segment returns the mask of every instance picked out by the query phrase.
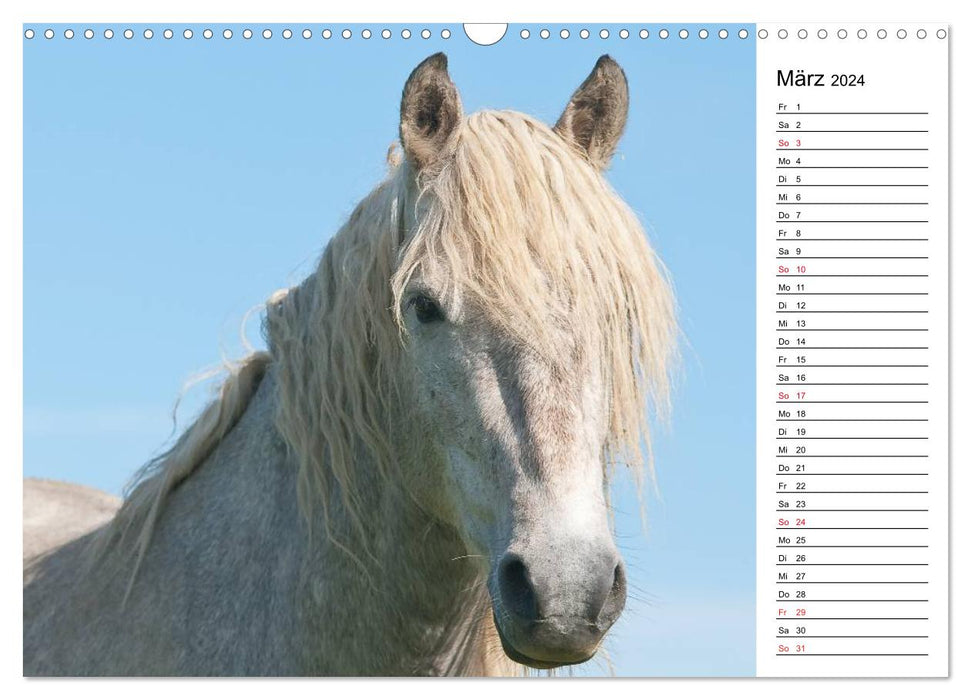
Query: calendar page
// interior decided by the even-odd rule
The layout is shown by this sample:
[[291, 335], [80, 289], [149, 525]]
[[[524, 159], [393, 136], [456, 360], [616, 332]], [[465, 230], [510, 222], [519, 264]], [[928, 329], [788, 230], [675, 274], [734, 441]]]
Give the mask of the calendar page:
[[949, 673], [949, 26], [946, 22], [332, 23], [295, 17], [289, 22], [27, 22], [23, 24], [23, 676], [181, 676], [947, 677]]
[[757, 373], [758, 673], [766, 675], [947, 675], [948, 381], [948, 87], [946, 27], [759, 26], [757, 59], [758, 207]]

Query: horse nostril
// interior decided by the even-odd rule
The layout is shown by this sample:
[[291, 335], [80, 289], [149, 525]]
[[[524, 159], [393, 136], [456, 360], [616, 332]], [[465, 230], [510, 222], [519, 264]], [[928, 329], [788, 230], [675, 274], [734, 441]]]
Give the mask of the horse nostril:
[[617, 618], [624, 608], [626, 600], [626, 576], [623, 562], [619, 562], [614, 566], [612, 581], [610, 588], [602, 607], [597, 616], [601, 621], [605, 621], [611, 624]]
[[621, 595], [626, 592], [626, 577], [623, 565], [622, 563], [618, 563], [614, 570], [614, 575], [613, 584], [611, 588], [611, 596]]
[[539, 614], [535, 591], [529, 579], [527, 566], [520, 556], [512, 554], [507, 554], [500, 563], [498, 574], [498, 580], [501, 598], [505, 609], [511, 614], [523, 620], [532, 621], [538, 619]]

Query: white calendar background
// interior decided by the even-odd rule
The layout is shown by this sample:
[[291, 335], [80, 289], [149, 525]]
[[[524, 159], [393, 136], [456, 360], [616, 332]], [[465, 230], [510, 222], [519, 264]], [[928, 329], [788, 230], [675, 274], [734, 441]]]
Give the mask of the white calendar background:
[[948, 665], [948, 27], [934, 24], [758, 25], [757, 69], [758, 215], [757, 246], [757, 673], [761, 676], [946, 676]]
[[[947, 172], [948, 172], [947, 110], [949, 108], [947, 95], [949, 38], [941, 41], [925, 40], [919, 49], [910, 40], [896, 40], [895, 33], [902, 26], [912, 35], [919, 26], [929, 31], [946, 27], [944, 24], [915, 24], [885, 23], [880, 25], [859, 22], [814, 25], [793, 22], [785, 25], [758, 25], [775, 35], [780, 27], [790, 32], [784, 46], [776, 40], [759, 40], [758, 103], [759, 182], [758, 221], [758, 411], [759, 411], [758, 462], [758, 649], [759, 676], [913, 676], [946, 675], [948, 672], [947, 300]], [[775, 521], [780, 517], [777, 504], [781, 497], [796, 500], [792, 494], [779, 494], [777, 406], [775, 397], [779, 390], [777, 337], [779, 247], [787, 246], [791, 250], [797, 243], [778, 241], [777, 143], [780, 117], [785, 119], [787, 115], [777, 115], [778, 104], [803, 104], [808, 112], [854, 108], [863, 111], [873, 109], [927, 112], [923, 124], [912, 128], [926, 131], [924, 142], [918, 146], [930, 149], [924, 155], [935, 164], [918, 184], [926, 184], [925, 194], [912, 200], [905, 199], [900, 191], [892, 195], [901, 201], [927, 202], [921, 214], [911, 215], [928, 222], [923, 233], [914, 233], [911, 237], [929, 239], [923, 243], [927, 252], [903, 253], [900, 248], [920, 249], [916, 245], [893, 247], [894, 252], [885, 254], [919, 258], [925, 255], [928, 271], [907, 274], [925, 274], [926, 294], [936, 300], [926, 308], [929, 313], [921, 324], [912, 327], [926, 328], [926, 331], [903, 331], [924, 336], [920, 344], [912, 339], [906, 342], [927, 347], [924, 357], [899, 364], [926, 364], [927, 368], [910, 368], [916, 370], [905, 378], [891, 379], [888, 382], [917, 382], [917, 386], [898, 386], [902, 393], [911, 391], [928, 396], [925, 408], [927, 423], [921, 434], [897, 428], [891, 434], [894, 437], [927, 437], [925, 448], [915, 453], [928, 455], [925, 484], [908, 490], [927, 491], [921, 504], [912, 507], [927, 510], [923, 515], [928, 528], [925, 540], [916, 535], [912, 543], [924, 548], [927, 557], [918, 563], [927, 563], [923, 577], [915, 580], [928, 580], [924, 594], [912, 597], [927, 599], [924, 612], [911, 617], [927, 617], [926, 623], [914, 638], [927, 657], [806, 657], [804, 659], [780, 658], [776, 647], [785, 641], [778, 638], [780, 625], [794, 630], [795, 622], [777, 620], [778, 543]], [[878, 692], [881, 697], [909, 697], [930, 690], [935, 697], [954, 692], [955, 684], [918, 685], [876, 681], [864, 685], [838, 683], [778, 686], [778, 684], [739, 684], [724, 681], [706, 682], [705, 688], [727, 697], [760, 697], [760, 694], [778, 698], [780, 690], [791, 698], [843, 691], [856, 693]], [[697, 2], [693, 7], [650, 7], [650, 14], [656, 20], [704, 21], [714, 16], [746, 21], [755, 16], [804, 17], [808, 9], [797, 4], [786, 6], [766, 3], [757, 8], [752, 5], [726, 8], [721, 3]], [[852, 89], [775, 89], [776, 70], [803, 67], [807, 72], [865, 73], [868, 87], [858, 94]], [[209, 8], [176, 0], [165, 9], [148, 7], [135, 8], [117, 2], [94, 2], [102, 16], [118, 16], [120, 13], [145, 21], [157, 19], [160, 16], [209, 19], [214, 12]], [[409, 11], [405, 6], [385, 3], [383, 8], [326, 9], [329, 16], [352, 15], [347, 18], [359, 20], [365, 16], [388, 18]], [[945, 17], [953, 10], [927, 2], [919, 5], [886, 5], [888, 15]], [[966, 277], [960, 274], [959, 256], [968, 249], [958, 233], [953, 244], [955, 311], [960, 314], [961, 291], [967, 291]], [[15, 407], [6, 426], [11, 446], [20, 442], [19, 422], [16, 416], [19, 404], [16, 372], [11, 373], [6, 393]], [[811, 14], [818, 16], [838, 16], [841, 12], [855, 20], [867, 15], [849, 4], [824, 1], [813, 4]], [[258, 15], [270, 21], [274, 15], [281, 21], [303, 12], [304, 15], [318, 11], [314, 4], [285, 2], [276, 11], [259, 10]], [[964, 676], [961, 652], [966, 651], [965, 636], [960, 633], [959, 605], [963, 613], [966, 605], [955, 599], [954, 653], [957, 663], [951, 673]], [[958, 401], [955, 401], [955, 483], [964, 484], [958, 450], [966, 440], [959, 419], [968, 413]], [[19, 94], [21, 67], [16, 42], [10, 42], [6, 90]], [[488, 10], [467, 10], [475, 16], [467, 19], [493, 20], [497, 18], [512, 20], [517, 13], [501, 3], [491, 5]], [[630, 16], [630, 7], [600, 7], [594, 11], [606, 21], [622, 21]], [[590, 684], [557, 684], [554, 693], [566, 697], [589, 693]], [[16, 491], [9, 491], [6, 511], [11, 520], [9, 528], [12, 533], [19, 522]], [[32, 10], [35, 19], [39, 10], [52, 18], [76, 11], [63, 2], [49, 3], [50, 9]], [[19, 659], [14, 649], [20, 645], [14, 633], [8, 656], [9, 676], [19, 675]], [[234, 13], [238, 18], [253, 18], [253, 10], [241, 3], [222, 10], [227, 17]], [[21, 193], [12, 177], [4, 192], [14, 212]], [[841, 244], [841, 253], [819, 253], [820, 256], [864, 256], [861, 246], [849, 248], [849, 242]], [[954, 508], [955, 545], [967, 519], [960, 508]], [[12, 108], [5, 117], [9, 132], [16, 135], [20, 110]], [[15, 366], [19, 362], [17, 344], [4, 349], [5, 364]], [[966, 383], [966, 372], [959, 363], [955, 367], [955, 396], [960, 395], [959, 386]], [[835, 31], [846, 26], [852, 35], [841, 46], [833, 40]], [[652, 682], [652, 687], [671, 685], [674, 690], [684, 691], [684, 681], [670, 680]], [[960, 551], [955, 551], [954, 574], [958, 581], [965, 565]], [[141, 686], [148, 698], [167, 693], [163, 686]], [[957, 97], [965, 91], [955, 83], [955, 115], [964, 116], [959, 107], [967, 102]], [[955, 325], [954, 347], [960, 348], [965, 333], [959, 322]], [[474, 695], [492, 693], [490, 685], [465, 686]], [[11, 171], [20, 173], [20, 158], [16, 149], [11, 149]], [[869, 382], [851, 368], [844, 373], [848, 382]], [[49, 684], [46, 687], [34, 684], [35, 694], [62, 692]], [[956, 189], [964, 170], [959, 159], [954, 159]], [[954, 225], [958, 228], [958, 213], [963, 211], [960, 195], [954, 203]], [[960, 40], [954, 46], [955, 76], [959, 75]], [[869, 39], [853, 40], [858, 27], [867, 26]], [[878, 44], [875, 31], [883, 27], [890, 33], [889, 38]], [[891, 280], [891, 288], [904, 292], [909, 289], [901, 279]], [[240, 686], [243, 697], [261, 692], [255, 686]], [[878, 181], [855, 180], [860, 174], [852, 175], [854, 180], [842, 180], [846, 184], [877, 184]], [[817, 29], [827, 28], [829, 41], [818, 42]], [[14, 270], [10, 287], [19, 288], [19, 270]], [[807, 28], [807, 39], [796, 43], [798, 29]], [[836, 536], [851, 545], [850, 532], [839, 531]], [[639, 695], [643, 689], [631, 684], [619, 686]], [[113, 684], [119, 696], [131, 690], [118, 683]], [[868, 289], [853, 281], [840, 289]], [[957, 132], [953, 141], [955, 149], [966, 142]], [[315, 685], [303, 684], [303, 692], [319, 693]], [[843, 434], [847, 437], [863, 436], [855, 427]], [[549, 16], [548, 10], [537, 7], [528, 12]], [[437, 11], [440, 17], [451, 4], [440, 3]], [[917, 369], [925, 369], [924, 377], [910, 379]], [[15, 292], [11, 309], [19, 308], [19, 297]], [[8, 594], [12, 598], [20, 593], [12, 585]], [[14, 256], [19, 255], [15, 241], [11, 247]], [[807, 241], [803, 245], [807, 259], [810, 255]], [[302, 684], [287, 684], [291, 692]], [[17, 312], [11, 311], [10, 320], [17, 321]], [[866, 612], [875, 616], [873, 602]], [[888, 205], [894, 209], [906, 209], [905, 205]], [[12, 622], [17, 622], [17, 610], [11, 615]], [[851, 517], [865, 521], [866, 514]], [[426, 684], [420, 691], [424, 695], [430, 686]], [[894, 536], [893, 544], [905, 541]], [[862, 644], [866, 637], [850, 643]], [[890, 430], [869, 435], [885, 435]], [[576, 11], [559, 11], [568, 15]], [[863, 559], [854, 554], [855, 562]], [[877, 130], [869, 121], [869, 129]], [[850, 177], [848, 169], [841, 172]], [[856, 190], [855, 193], [876, 191]]]

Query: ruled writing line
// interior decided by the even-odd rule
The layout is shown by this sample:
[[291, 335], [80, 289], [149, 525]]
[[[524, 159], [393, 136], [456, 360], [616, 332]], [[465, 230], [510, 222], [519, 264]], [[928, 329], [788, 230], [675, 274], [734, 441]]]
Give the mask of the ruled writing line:
[[[797, 332], [801, 333], [814, 332], [929, 332], [928, 328], [776, 328], [774, 332]], [[801, 367], [807, 365], [798, 365]]]
[[794, 242], [798, 243], [819, 241], [836, 242], [876, 242], [899, 241], [909, 241], [924, 242], [930, 240], [927, 238], [902, 238], [898, 237], [894, 238], [826, 238], [780, 237], [775, 240], [782, 242]]
[[929, 292], [776, 292], [776, 296], [785, 295], [797, 295], [801, 296], [808, 295], [847, 296], [859, 296], [863, 295], [870, 296], [875, 296], [890, 295], [899, 296], [903, 295], [910, 296], [928, 296]]
[[902, 151], [918, 151], [925, 152], [929, 150], [927, 147], [806, 147], [798, 146], [796, 147], [777, 147], [775, 151], [862, 151], [879, 152]]
[[811, 202], [799, 200], [801, 201], [779, 201], [775, 202], [775, 206], [812, 206], [816, 205], [835, 206], [884, 206], [888, 205], [893, 206], [899, 205], [913, 206], [928, 205], [928, 202]]
[[928, 491], [863, 491], [859, 490], [849, 491], [812, 491], [797, 489], [796, 491], [788, 490], [776, 491], [775, 494], [786, 495], [795, 495], [800, 496], [804, 494], [865, 494], [869, 495], [876, 494], [928, 494]]
[[813, 223], [836, 223], [855, 224], [864, 223], [887, 224], [895, 223], [912, 224], [928, 224], [929, 220], [800, 220], [796, 221], [789, 219], [777, 219], [775, 223], [796, 223], [800, 224]]
[[929, 169], [929, 166], [776, 166], [776, 169], [860, 169]]
[[804, 273], [788, 274], [780, 274], [775, 277], [849, 277], [853, 278], [858, 277], [885, 277], [892, 278], [907, 277], [924, 278], [930, 276], [927, 274], [808, 274]]
[[878, 620], [882, 621], [887, 620], [902, 620], [925, 621], [930, 619], [927, 617], [814, 617], [799, 616], [795, 617], [777, 617], [776, 620], [793, 620], [797, 621], [806, 620]]
[[923, 116], [929, 115], [929, 112], [904, 112], [886, 111], [870, 112], [852, 111], [830, 112], [820, 112], [800, 111], [776, 111], [776, 115], [794, 116], [809, 115], [842, 115], [846, 116], [869, 115], [881, 116], [890, 115], [900, 115]]
[[800, 310], [776, 310], [776, 314], [811, 314], [834, 313], [857, 314], [873, 314], [896, 313], [928, 314], [928, 310], [835, 310]]

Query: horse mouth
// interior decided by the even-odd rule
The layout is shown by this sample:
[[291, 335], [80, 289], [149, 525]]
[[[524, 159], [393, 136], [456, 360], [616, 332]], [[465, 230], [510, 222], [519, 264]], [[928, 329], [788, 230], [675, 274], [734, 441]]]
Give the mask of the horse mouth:
[[583, 663], [591, 659], [596, 654], [596, 649], [586, 656], [560, 660], [538, 659], [525, 654], [512, 645], [504, 633], [494, 611], [493, 612], [494, 623], [504, 652], [512, 661], [540, 670], [548, 670], [564, 666]]

